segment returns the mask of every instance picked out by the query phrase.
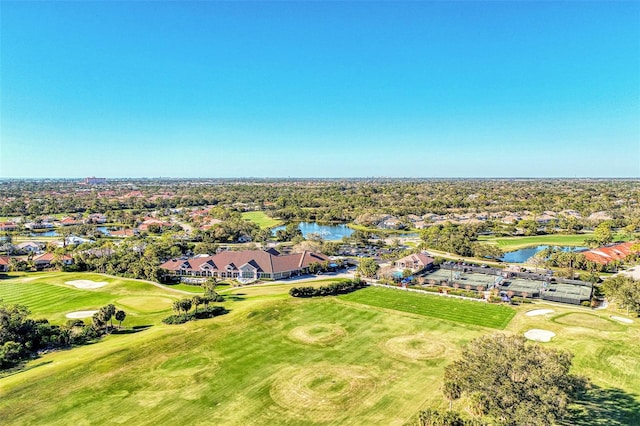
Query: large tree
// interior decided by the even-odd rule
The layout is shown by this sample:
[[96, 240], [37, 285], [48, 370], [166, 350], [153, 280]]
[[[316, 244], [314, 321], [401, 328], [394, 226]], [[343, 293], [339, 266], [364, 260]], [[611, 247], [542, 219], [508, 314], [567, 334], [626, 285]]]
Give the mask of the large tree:
[[622, 309], [626, 309], [628, 315], [630, 311], [635, 312], [640, 314], [640, 281], [635, 280], [630, 277], [622, 275], [618, 275], [608, 279], [602, 284], [601, 289], [607, 298], [608, 299]]
[[457, 399], [464, 395], [468, 396], [471, 411], [477, 415], [493, 418], [498, 425], [551, 425], [565, 414], [568, 405], [585, 386], [585, 380], [570, 374], [572, 355], [567, 352], [543, 347], [537, 344], [529, 343], [521, 336], [498, 335], [484, 336], [473, 341], [463, 349], [462, 357], [447, 367], [444, 380], [443, 391], [448, 399]]
[[379, 266], [374, 259], [370, 258], [361, 259], [357, 268], [357, 272], [363, 275], [363, 276], [371, 278], [375, 276], [379, 268]]

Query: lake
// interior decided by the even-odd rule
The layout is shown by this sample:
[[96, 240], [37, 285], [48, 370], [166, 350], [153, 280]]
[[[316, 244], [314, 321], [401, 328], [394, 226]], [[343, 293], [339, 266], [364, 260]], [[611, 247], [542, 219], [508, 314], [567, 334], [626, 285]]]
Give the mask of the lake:
[[[540, 245], [540, 246], [524, 248], [516, 251], [508, 252], [501, 258], [502, 261], [512, 263], [523, 263], [525, 262], [537, 253], [549, 247], [548, 245]], [[556, 247], [559, 249], [566, 252], [570, 251], [574, 251], [576, 252], [586, 250], [586, 247]]]
[[[61, 235], [59, 234], [58, 234], [56, 230], [47, 230], [49, 231], [41, 232], [31, 232], [29, 235], [32, 237], [56, 237]], [[97, 226], [96, 229], [106, 235], [110, 235], [109, 228], [104, 226]]]
[[[302, 222], [297, 226], [302, 232], [304, 238], [311, 234], [317, 234], [325, 240], [340, 240], [346, 236], [350, 236], [354, 231], [345, 224], [329, 225], [321, 225], [316, 222]], [[285, 229], [285, 226], [281, 226], [273, 229], [272, 234], [275, 235], [276, 231], [281, 229]]]

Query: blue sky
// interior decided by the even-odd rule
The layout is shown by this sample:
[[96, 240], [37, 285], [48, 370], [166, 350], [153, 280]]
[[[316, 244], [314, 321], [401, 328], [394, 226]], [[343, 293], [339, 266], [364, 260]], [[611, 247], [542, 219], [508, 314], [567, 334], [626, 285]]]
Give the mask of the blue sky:
[[640, 2], [170, 2], [1, 2], [0, 7], [0, 177], [367, 177], [640, 177]]

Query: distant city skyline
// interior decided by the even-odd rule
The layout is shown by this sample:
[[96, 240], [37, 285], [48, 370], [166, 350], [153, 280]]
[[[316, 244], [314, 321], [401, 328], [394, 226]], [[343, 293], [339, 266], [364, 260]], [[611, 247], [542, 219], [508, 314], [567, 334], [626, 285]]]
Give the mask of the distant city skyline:
[[362, 177], [451, 178], [640, 177], [640, 2], [46, 2], [1, 1], [0, 8], [0, 178], [168, 177], [183, 178], [339, 178]]

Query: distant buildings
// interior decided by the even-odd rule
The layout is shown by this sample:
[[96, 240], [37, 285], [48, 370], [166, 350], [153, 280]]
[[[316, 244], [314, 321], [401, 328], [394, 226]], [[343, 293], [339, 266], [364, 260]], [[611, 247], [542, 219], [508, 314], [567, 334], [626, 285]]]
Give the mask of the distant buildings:
[[83, 183], [89, 185], [106, 184], [106, 178], [88, 177], [86, 177], [83, 181]]

